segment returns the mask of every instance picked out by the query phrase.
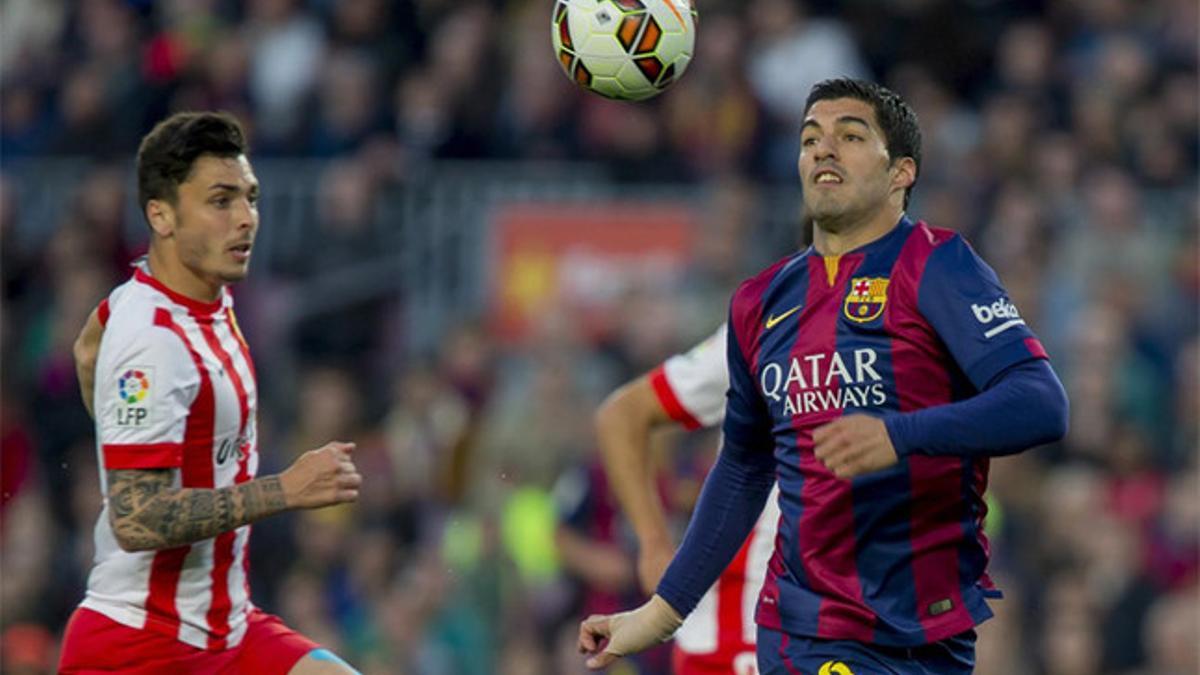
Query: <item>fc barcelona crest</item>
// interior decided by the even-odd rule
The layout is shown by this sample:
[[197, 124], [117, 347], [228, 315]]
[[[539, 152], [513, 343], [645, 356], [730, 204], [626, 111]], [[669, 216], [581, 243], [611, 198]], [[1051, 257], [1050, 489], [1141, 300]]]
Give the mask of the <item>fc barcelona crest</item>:
[[848, 319], [860, 323], [870, 322], [880, 317], [884, 309], [887, 299], [888, 278], [859, 277], [851, 279], [850, 290], [844, 301], [844, 314]]

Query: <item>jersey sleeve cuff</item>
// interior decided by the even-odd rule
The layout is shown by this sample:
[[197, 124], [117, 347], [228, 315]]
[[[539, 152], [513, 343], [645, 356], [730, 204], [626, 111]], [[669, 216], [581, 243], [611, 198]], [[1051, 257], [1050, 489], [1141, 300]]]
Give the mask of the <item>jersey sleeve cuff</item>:
[[664, 366], [660, 364], [651, 371], [649, 378], [652, 387], [660, 404], [669, 417], [689, 430], [699, 429], [702, 425], [682, 404], [677, 397], [666, 376]]
[[1019, 341], [1014, 341], [1000, 347], [990, 353], [966, 371], [967, 375], [976, 388], [981, 391], [999, 374], [1010, 367], [1026, 361], [1037, 359], [1048, 359], [1048, 355], [1038, 339], [1033, 337], [1029, 337]]
[[910, 440], [910, 425], [907, 424], [908, 420], [903, 414], [886, 415], [883, 419], [885, 427], [898, 458], [902, 459], [912, 454], [913, 446]]
[[151, 444], [102, 444], [102, 452], [105, 470], [180, 468], [183, 462], [183, 443], [155, 443]]

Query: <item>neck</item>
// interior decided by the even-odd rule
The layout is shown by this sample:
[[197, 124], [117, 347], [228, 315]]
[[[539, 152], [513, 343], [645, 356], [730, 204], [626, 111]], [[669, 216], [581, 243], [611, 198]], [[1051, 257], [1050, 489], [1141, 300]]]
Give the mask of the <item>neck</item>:
[[898, 223], [904, 212], [902, 207], [890, 205], [875, 212], [872, 216], [850, 223], [839, 223], [818, 220], [814, 221], [813, 244], [818, 253], [824, 256], [838, 256], [879, 239], [889, 233]]
[[192, 299], [208, 303], [219, 299], [223, 283], [206, 279], [198, 275], [182, 263], [177, 256], [163, 250], [165, 244], [151, 246], [148, 259], [151, 275], [165, 286], [173, 291]]

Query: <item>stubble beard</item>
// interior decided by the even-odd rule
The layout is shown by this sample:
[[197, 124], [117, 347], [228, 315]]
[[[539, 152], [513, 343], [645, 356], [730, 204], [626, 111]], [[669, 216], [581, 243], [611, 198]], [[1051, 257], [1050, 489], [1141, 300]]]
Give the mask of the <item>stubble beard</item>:
[[249, 260], [243, 265], [220, 270], [216, 275], [223, 283], [228, 284], [236, 283], [243, 280], [248, 276], [249, 266]]
[[836, 234], [842, 232], [853, 220], [856, 212], [848, 205], [829, 196], [825, 198], [816, 202], [808, 209], [808, 215], [813, 221], [815, 226], [827, 232]]

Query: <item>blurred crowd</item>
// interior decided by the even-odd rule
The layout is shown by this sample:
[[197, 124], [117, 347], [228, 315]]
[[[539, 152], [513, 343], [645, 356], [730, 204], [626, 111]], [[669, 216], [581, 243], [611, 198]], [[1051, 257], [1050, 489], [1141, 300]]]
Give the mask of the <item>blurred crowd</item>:
[[[754, 246], [768, 187], [794, 185], [799, 112], [813, 82], [843, 73], [878, 79], [905, 95], [921, 115], [925, 156], [911, 210], [917, 218], [962, 231], [995, 267], [1017, 307], [1042, 338], [1071, 396], [1071, 432], [1064, 443], [991, 463], [992, 572], [1006, 595], [980, 633], [980, 675], [1193, 675], [1199, 671], [1200, 597], [1200, 342], [1198, 4], [1192, 0], [700, 0], [697, 57], [673, 90], [646, 105], [619, 104], [580, 92], [562, 75], [549, 47], [550, 0], [9, 0], [0, 7], [0, 231], [3, 235], [0, 562], [0, 671], [51, 673], [64, 622], [83, 592], [101, 498], [92, 428], [78, 397], [70, 346], [86, 316], [145, 244], [128, 238], [129, 168], [138, 139], [155, 121], [178, 109], [219, 108], [235, 112], [251, 131], [254, 158], [327, 157], [331, 180], [318, 182], [329, 236], [272, 268], [257, 267], [238, 291], [247, 334], [260, 361], [260, 436], [266, 474], [330, 439], [354, 439], [366, 484], [354, 507], [292, 514], [258, 523], [251, 548], [254, 600], [369, 673], [567, 675], [583, 668], [573, 643], [579, 617], [638, 603], [631, 534], [614, 507], [595, 453], [590, 413], [607, 391], [715, 328], [736, 282], [787, 251]], [[278, 280], [355, 265], [378, 231], [371, 202], [424, 167], [445, 160], [585, 160], [605, 166], [617, 182], [687, 184], [710, 200], [684, 285], [625, 289], [611, 331], [583, 334], [570, 306], [551, 313], [519, 344], [492, 339], [485, 316], [463, 318], [421, 359], [400, 358], [399, 302], [350, 303], [330, 318], [281, 332], [271, 317], [294, 298], [272, 292]], [[681, 531], [717, 442], [712, 434], [669, 433], [655, 439], [664, 492]], [[14, 198], [14, 159], [84, 157], [78, 181], [60, 196], [66, 212], [55, 222], [28, 222], [31, 210]], [[661, 649], [611, 672], [665, 673]], [[266, 366], [284, 348], [299, 355], [292, 368]]]

